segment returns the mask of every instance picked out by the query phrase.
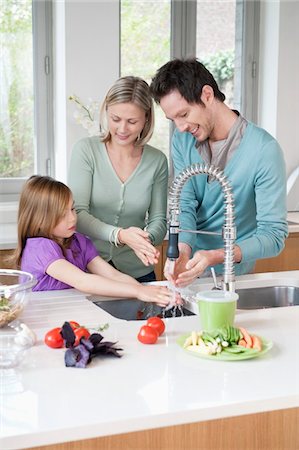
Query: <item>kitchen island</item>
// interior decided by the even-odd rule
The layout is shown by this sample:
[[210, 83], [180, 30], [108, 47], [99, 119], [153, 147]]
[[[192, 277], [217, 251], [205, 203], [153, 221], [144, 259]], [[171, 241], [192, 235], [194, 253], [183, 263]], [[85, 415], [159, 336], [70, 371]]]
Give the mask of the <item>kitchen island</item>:
[[[39, 342], [27, 352], [27, 357], [17, 369], [2, 370], [0, 374], [0, 450], [32, 448], [75, 450], [118, 449], [191, 449], [239, 449], [275, 449], [294, 450], [299, 448], [299, 310], [299, 306], [266, 309], [237, 311], [236, 324], [273, 342], [273, 348], [260, 358], [235, 362], [219, 361], [202, 359], [185, 351], [176, 342], [181, 335], [200, 328], [198, 316], [166, 319], [166, 331], [156, 345], [142, 345], [136, 338], [143, 321], [124, 321], [111, 316], [87, 299], [84, 294], [74, 290], [60, 291], [33, 293], [29, 304], [23, 314], [23, 321], [35, 331]], [[65, 320], [74, 320], [91, 328], [109, 322], [109, 328], [103, 332], [105, 340], [117, 341], [123, 349], [122, 358], [94, 359], [86, 369], [65, 368], [63, 349], [51, 349], [43, 344], [44, 334], [51, 328], [62, 325]], [[253, 276], [261, 284], [265, 274]], [[294, 279], [299, 279], [299, 272], [289, 272]]]

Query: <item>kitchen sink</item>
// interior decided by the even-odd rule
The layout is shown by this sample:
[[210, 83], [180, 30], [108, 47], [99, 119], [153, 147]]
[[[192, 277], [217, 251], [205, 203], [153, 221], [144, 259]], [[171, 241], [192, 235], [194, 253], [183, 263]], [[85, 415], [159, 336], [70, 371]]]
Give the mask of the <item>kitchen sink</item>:
[[[292, 271], [288, 272], [283, 272], [252, 274], [243, 275], [236, 278], [236, 291], [239, 297], [237, 308], [243, 310], [293, 306], [299, 305], [299, 271]], [[177, 317], [182, 315], [178, 308], [167, 311], [154, 304], [140, 301], [135, 299], [109, 300], [103, 297], [97, 296], [87, 297], [105, 311], [117, 318], [125, 320], [131, 320], [146, 319], [151, 316], [156, 315], [167, 317]], [[185, 302], [184, 306], [182, 310], [184, 316], [198, 314], [198, 307], [195, 299], [198, 292], [213, 289], [213, 282], [211, 278], [202, 278], [182, 290], [182, 296]], [[167, 281], [160, 281], [149, 284], [167, 285]]]
[[[249, 274], [236, 277], [236, 291], [239, 295], [239, 299], [237, 304], [237, 308], [243, 310], [294, 306], [299, 305], [299, 271], [291, 271], [287, 272], [277, 272], [269, 273]], [[208, 278], [203, 278], [197, 280], [191, 285], [184, 289], [185, 307], [197, 314], [198, 308], [196, 301], [196, 296], [198, 292], [213, 289], [214, 285], [212, 280]]]
[[194, 315], [194, 313], [185, 308], [180, 309], [178, 308], [174, 308], [167, 310], [167, 311], [160, 307], [155, 304], [151, 303], [144, 302], [134, 299], [111, 300], [105, 301], [97, 301], [97, 297], [89, 297], [89, 300], [93, 301], [94, 304], [113, 316], [114, 317], [128, 321], [133, 320], [144, 320], [152, 316], [156, 316], [158, 315], [165, 318], [178, 317], [184, 315]]
[[242, 289], [237, 289], [236, 291], [239, 296], [237, 307], [239, 309], [255, 309], [290, 306], [299, 305], [299, 287], [293, 286], [271, 286], [269, 287], [258, 287]]

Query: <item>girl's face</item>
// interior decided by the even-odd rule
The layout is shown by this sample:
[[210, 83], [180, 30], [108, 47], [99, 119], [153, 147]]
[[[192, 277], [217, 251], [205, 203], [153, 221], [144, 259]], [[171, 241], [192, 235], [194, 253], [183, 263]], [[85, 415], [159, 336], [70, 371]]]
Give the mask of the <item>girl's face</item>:
[[141, 133], [144, 127], [146, 120], [146, 116], [145, 111], [134, 103], [120, 103], [108, 106], [107, 111], [108, 126], [111, 136], [111, 141], [121, 145], [127, 145], [134, 144]]
[[54, 236], [58, 239], [63, 239], [68, 238], [72, 236], [76, 230], [77, 216], [74, 206], [73, 198], [71, 197], [69, 201], [68, 205], [65, 211], [64, 215], [60, 221], [55, 227], [52, 232]]

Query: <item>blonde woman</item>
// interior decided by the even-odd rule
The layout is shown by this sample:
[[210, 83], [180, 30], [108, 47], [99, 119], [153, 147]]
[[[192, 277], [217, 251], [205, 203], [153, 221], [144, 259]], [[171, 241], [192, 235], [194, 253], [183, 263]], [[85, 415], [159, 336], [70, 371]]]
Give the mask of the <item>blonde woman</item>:
[[153, 302], [160, 306], [165, 307], [170, 301], [172, 294], [165, 286], [145, 286], [139, 283], [133, 278], [118, 271], [99, 256], [97, 251], [90, 239], [76, 231], [76, 223], [77, 219], [71, 191], [66, 185], [49, 177], [41, 176], [32, 176], [25, 184], [20, 197], [18, 217], [18, 245], [14, 257], [16, 265], [25, 271], [33, 274], [37, 278], [37, 283], [33, 290], [37, 291], [75, 288], [86, 293], [123, 298], [134, 298], [147, 302]]
[[122, 272], [130, 275], [141, 282], [155, 280], [153, 265], [158, 262], [159, 254], [155, 247], [161, 243], [166, 233], [166, 220], [168, 169], [167, 159], [163, 153], [147, 144], [153, 133], [154, 123], [153, 103], [147, 82], [137, 77], [128, 76], [118, 79], [108, 92], [102, 105], [100, 123], [102, 132], [101, 136], [90, 137], [82, 139], [74, 146], [70, 162], [68, 183], [73, 192], [78, 218], [78, 230], [91, 238], [103, 258]]

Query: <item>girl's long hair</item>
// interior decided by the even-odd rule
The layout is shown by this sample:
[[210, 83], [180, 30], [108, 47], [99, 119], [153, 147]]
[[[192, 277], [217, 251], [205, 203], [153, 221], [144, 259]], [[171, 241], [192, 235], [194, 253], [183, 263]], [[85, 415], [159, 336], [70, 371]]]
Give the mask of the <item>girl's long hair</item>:
[[146, 81], [138, 77], [130, 76], [126, 76], [118, 79], [109, 90], [102, 104], [100, 111], [100, 127], [101, 133], [100, 138], [105, 144], [111, 140], [111, 135], [107, 125], [107, 109], [109, 106], [121, 103], [131, 103], [136, 105], [142, 109], [145, 113], [146, 121], [143, 129], [135, 143], [135, 147], [144, 146], [150, 139], [153, 133], [154, 127], [154, 104], [150, 93], [149, 86]]
[[34, 175], [29, 178], [25, 184], [21, 193], [19, 204], [18, 217], [18, 240], [17, 247], [11, 259], [19, 269], [21, 262], [22, 254], [26, 244], [27, 238], [36, 237], [45, 237], [53, 240], [61, 246], [63, 251], [68, 248], [72, 238], [66, 239], [62, 244], [52, 235], [53, 230], [63, 217], [67, 208], [72, 195], [71, 191], [64, 183], [57, 181], [50, 177]]

